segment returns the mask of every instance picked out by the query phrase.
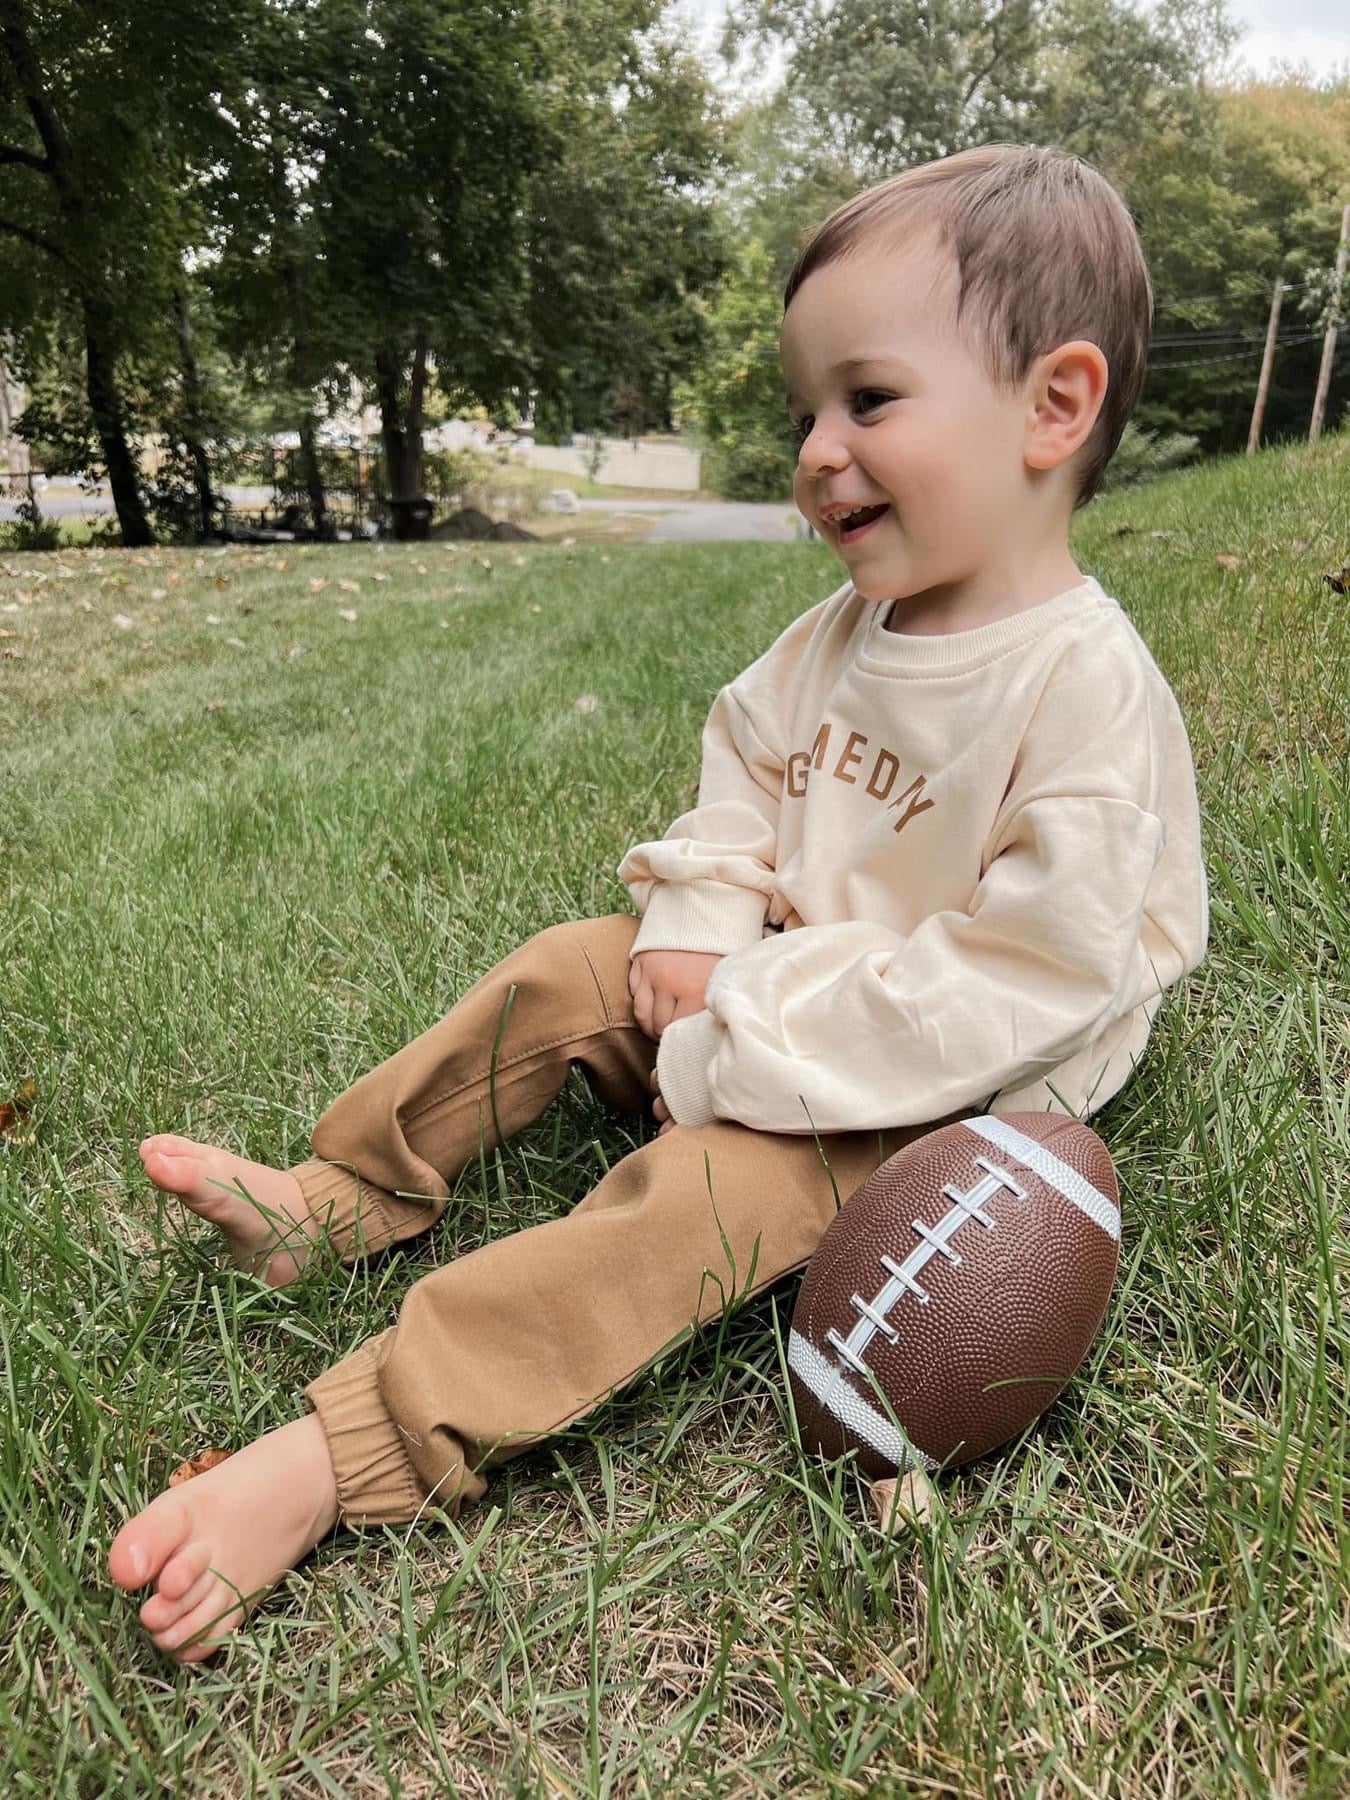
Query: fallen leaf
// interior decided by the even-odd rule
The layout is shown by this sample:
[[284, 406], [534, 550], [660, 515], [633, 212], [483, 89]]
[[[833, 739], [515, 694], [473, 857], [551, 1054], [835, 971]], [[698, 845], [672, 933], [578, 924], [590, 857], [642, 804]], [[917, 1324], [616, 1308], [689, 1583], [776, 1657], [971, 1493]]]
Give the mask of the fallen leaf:
[[213, 1447], [205, 1450], [196, 1457], [180, 1463], [170, 1474], [168, 1480], [169, 1487], [180, 1485], [212, 1470], [229, 1458], [232, 1453], [222, 1448]]
[[517, 555], [512, 558], [513, 565], [517, 566], [524, 566], [527, 559], [522, 555]]
[[1221, 552], [1216, 555], [1216, 561], [1217, 565], [1226, 569], [1235, 569], [1242, 566], [1243, 559], [1239, 554], [1228, 552]]
[[207, 702], [204, 709], [207, 713], [213, 713], [223, 708], [226, 703], [221, 697]]
[[1151, 539], [1158, 540], [1163, 540], [1172, 538], [1175, 534], [1169, 530], [1154, 530], [1149, 533]]
[[1293, 540], [1292, 547], [1295, 551], [1301, 552], [1307, 549], [1310, 541], [1307, 537], [1299, 537]]
[[289, 566], [287, 561], [283, 559], [279, 559], [273, 561], [270, 565], [275, 572], [282, 573], [286, 572]]
[[564, 547], [569, 547], [575, 545], [576, 541], [575, 537], [568, 536], [562, 539], [560, 544]]
[[1346, 595], [1350, 590], [1350, 564], [1345, 564], [1338, 573], [1334, 571], [1325, 573], [1323, 578], [1325, 583], [1335, 592], [1341, 595]]
[[309, 585], [310, 591], [315, 593], [320, 592], [326, 587], [327, 583], [326, 578], [321, 577], [311, 578]]
[[542, 613], [542, 607], [537, 604], [533, 604], [529, 610], [536, 615]]
[[341, 578], [338, 582], [339, 588], [346, 592], [356, 593], [360, 591], [360, 583], [346, 578]]
[[293, 659], [307, 654], [307, 647], [299, 643], [295, 643], [288, 648], [287, 655], [288, 659]]
[[390, 579], [389, 575], [384, 572], [373, 572], [371, 578], [377, 582], [384, 582]]
[[882, 1479], [870, 1484], [870, 1498], [883, 1528], [890, 1529], [898, 1523], [916, 1526], [931, 1517], [936, 1507], [936, 1497], [925, 1475], [920, 1470], [912, 1469], [899, 1479]]
[[416, 566], [416, 572], [420, 574], [424, 575], [428, 572], [427, 565], [419, 562]]
[[23, 654], [21, 650], [13, 647], [6, 647], [0, 654], [0, 658], [6, 661], [23, 660]]
[[338, 609], [337, 616], [341, 619], [348, 622], [356, 622], [358, 617], [357, 612], [353, 609], [345, 609]]
[[36, 1100], [37, 1094], [36, 1082], [29, 1078], [21, 1082], [9, 1100], [0, 1104], [0, 1139], [21, 1143], [32, 1143], [32, 1134], [25, 1131], [25, 1122]]
[[245, 641], [236, 637], [227, 637], [224, 641], [226, 645], [241, 650], [247, 649], [247, 645]]
[[182, 581], [181, 574], [175, 572], [170, 574], [167, 578], [167, 586], [170, 588], [175, 588], [181, 585]]
[[215, 577], [215, 584], [219, 590], [227, 588], [231, 585], [231, 577], [222, 574]]
[[575, 701], [575, 708], [579, 713], [588, 714], [594, 711], [598, 703], [597, 699], [594, 695], [584, 694]]
[[155, 600], [161, 600], [167, 597], [167, 589], [163, 588], [156, 588], [151, 590], [151, 597]]
[[440, 619], [439, 623], [440, 629], [449, 629], [449, 621], [445, 619]]
[[134, 620], [129, 616], [120, 613], [112, 616], [111, 623], [117, 628], [123, 630], [128, 630], [134, 627]]
[[24, 590], [16, 590], [16, 596], [18, 603], [22, 606], [28, 606], [33, 604], [36, 597], [32, 591]]
[[210, 614], [205, 615], [205, 622], [209, 625], [218, 625], [222, 622], [218, 615]]
[[0, 639], [13, 639], [17, 634], [14, 630], [7, 628], [0, 628]]

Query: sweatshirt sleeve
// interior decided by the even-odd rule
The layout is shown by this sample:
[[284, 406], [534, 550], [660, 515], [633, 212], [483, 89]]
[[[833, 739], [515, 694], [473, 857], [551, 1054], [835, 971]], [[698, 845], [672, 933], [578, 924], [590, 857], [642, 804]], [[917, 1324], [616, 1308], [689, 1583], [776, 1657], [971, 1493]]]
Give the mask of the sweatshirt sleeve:
[[617, 869], [642, 917], [630, 954], [661, 948], [725, 954], [759, 941], [772, 897], [791, 691], [806, 645], [828, 600], [796, 618], [763, 655], [716, 695], [702, 733], [702, 758], [697, 805], [674, 820], [660, 840], [639, 843], [628, 850]]
[[802, 1134], [921, 1124], [1043, 1078], [1090, 1044], [1107, 1025], [1153, 997], [1200, 960], [1205, 945], [1189, 880], [1178, 899], [1155, 872], [1165, 853], [1169, 815], [1182, 845], [1190, 842], [1195, 787], [1184, 727], [1169, 688], [1138, 659], [1081, 646], [1066, 655], [1047, 681], [980, 856], [981, 875], [966, 906], [929, 913], [907, 932], [865, 918], [808, 924], [739, 949], [712, 970], [702, 1011], [670, 1023], [660, 1037], [658, 1073], [662, 1096], [678, 1124], [730, 1119], [758, 1129]]

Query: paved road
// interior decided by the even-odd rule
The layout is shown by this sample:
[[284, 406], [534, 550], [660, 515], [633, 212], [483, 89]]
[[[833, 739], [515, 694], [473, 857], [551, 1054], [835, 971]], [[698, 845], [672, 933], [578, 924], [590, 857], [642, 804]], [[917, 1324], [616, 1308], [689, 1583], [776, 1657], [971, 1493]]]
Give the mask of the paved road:
[[770, 541], [794, 541], [806, 533], [805, 523], [790, 502], [776, 504], [666, 500], [578, 500], [578, 507], [586, 511], [617, 512], [651, 512], [659, 515], [640, 542], [683, 542], [741, 540]]
[[[692, 500], [612, 499], [580, 499], [579, 510], [595, 513], [641, 513], [654, 515], [651, 527], [636, 542], [695, 542], [739, 540], [792, 542], [806, 537], [807, 527], [790, 502], [774, 504]], [[53, 483], [39, 499], [43, 515], [54, 518], [107, 517], [114, 511], [106, 490], [90, 494]], [[228, 488], [231, 500], [242, 510], [260, 510], [270, 498], [270, 489]], [[13, 503], [0, 500], [0, 521], [16, 517]]]

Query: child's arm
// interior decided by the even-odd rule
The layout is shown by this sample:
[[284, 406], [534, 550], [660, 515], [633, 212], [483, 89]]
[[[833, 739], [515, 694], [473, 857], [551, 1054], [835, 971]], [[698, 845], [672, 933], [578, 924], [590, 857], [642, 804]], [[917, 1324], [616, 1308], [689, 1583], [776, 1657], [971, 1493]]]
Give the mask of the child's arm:
[[[985, 847], [982, 875], [966, 908], [933, 912], [907, 934], [864, 918], [803, 927], [743, 947], [721, 960], [706, 986], [706, 1010], [671, 1024], [662, 1036], [659, 1072], [662, 1095], [676, 1121], [693, 1126], [720, 1117], [787, 1134], [920, 1124], [1046, 1077], [1132, 1011], [1148, 1006], [1204, 956], [1208, 915], [1193, 772], [1183, 739], [1180, 753], [1157, 692], [1144, 683], [1103, 684], [1099, 666], [1048, 694]], [[1173, 851], [1155, 879], [1170, 831]]]
[[774, 886], [778, 820], [786, 751], [782, 745], [793, 680], [825, 602], [798, 617], [763, 655], [715, 695], [702, 735], [702, 760], [697, 805], [674, 820], [661, 839], [637, 844], [628, 850], [617, 869], [643, 918], [631, 954], [661, 949], [720, 955], [760, 941]]

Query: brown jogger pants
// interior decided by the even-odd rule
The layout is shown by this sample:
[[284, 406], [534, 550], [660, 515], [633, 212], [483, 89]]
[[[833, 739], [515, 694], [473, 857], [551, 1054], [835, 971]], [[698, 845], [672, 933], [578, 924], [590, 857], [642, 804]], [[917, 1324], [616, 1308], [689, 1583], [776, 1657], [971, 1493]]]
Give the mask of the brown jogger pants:
[[[404, 1299], [398, 1322], [321, 1375], [307, 1390], [327, 1434], [345, 1521], [407, 1522], [428, 1506], [452, 1513], [484, 1491], [483, 1470], [582, 1417], [690, 1330], [805, 1264], [841, 1202], [889, 1155], [946, 1119], [923, 1126], [820, 1136], [765, 1133], [723, 1120], [698, 1128], [677, 1126], [619, 1161], [569, 1214], [488, 1243], [415, 1282]], [[363, 1077], [325, 1112], [312, 1134], [315, 1158], [294, 1170], [311, 1211], [327, 1221], [331, 1239], [346, 1260], [422, 1232], [439, 1217], [460, 1169], [542, 1114], [577, 1063], [597, 1097], [629, 1114], [648, 1110], [658, 1045], [636, 1023], [628, 982], [629, 957], [639, 920], [618, 913], [543, 929], [479, 979], [437, 1024]]]

